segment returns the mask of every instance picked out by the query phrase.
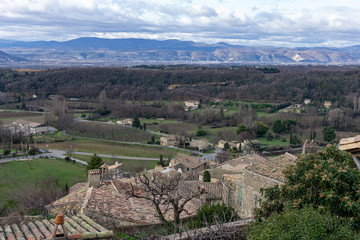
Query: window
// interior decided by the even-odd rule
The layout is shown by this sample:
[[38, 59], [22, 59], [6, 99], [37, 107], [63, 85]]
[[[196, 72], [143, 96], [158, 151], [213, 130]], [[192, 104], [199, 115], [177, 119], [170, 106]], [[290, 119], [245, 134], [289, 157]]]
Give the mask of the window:
[[187, 166], [187, 171], [189, 171], [189, 168]]

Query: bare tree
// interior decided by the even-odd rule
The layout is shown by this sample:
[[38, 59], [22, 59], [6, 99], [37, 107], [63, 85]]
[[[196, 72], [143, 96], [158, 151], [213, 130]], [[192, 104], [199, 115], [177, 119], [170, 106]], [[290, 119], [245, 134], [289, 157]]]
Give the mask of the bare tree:
[[[199, 187], [196, 191], [180, 189], [183, 182], [180, 175], [172, 177], [154, 173], [150, 176], [144, 175], [138, 175], [136, 179], [138, 183], [135, 187], [132, 183], [131, 185], [131, 189], [129, 192], [129, 197], [132, 197], [146, 199], [152, 202], [156, 210], [157, 217], [159, 217], [160, 221], [170, 227], [170, 221], [165, 217], [171, 210], [173, 214], [173, 231], [178, 234], [180, 227], [180, 216], [182, 212], [187, 212], [186, 205], [192, 200], [199, 197], [206, 192], [203, 187]], [[139, 186], [143, 192], [137, 190]]]

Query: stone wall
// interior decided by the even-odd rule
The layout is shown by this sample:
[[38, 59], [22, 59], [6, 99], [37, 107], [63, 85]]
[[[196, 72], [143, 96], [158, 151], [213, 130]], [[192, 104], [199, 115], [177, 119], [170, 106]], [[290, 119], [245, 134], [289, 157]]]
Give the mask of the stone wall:
[[[239, 215], [241, 214], [243, 202], [242, 195], [243, 197], [243, 178], [242, 174], [236, 174], [232, 175], [228, 174], [226, 174], [222, 176], [224, 177], [223, 181], [229, 191], [228, 202], [229, 200], [229, 206], [233, 207], [238, 214]], [[223, 187], [223, 201], [226, 205], [227, 201], [227, 191], [225, 187]]]
[[248, 170], [244, 169], [243, 178], [243, 206], [240, 215], [243, 218], [250, 218], [254, 216], [254, 208], [259, 206], [261, 198], [260, 189], [262, 188], [266, 188], [281, 184], [284, 184], [279, 181], [259, 174]]

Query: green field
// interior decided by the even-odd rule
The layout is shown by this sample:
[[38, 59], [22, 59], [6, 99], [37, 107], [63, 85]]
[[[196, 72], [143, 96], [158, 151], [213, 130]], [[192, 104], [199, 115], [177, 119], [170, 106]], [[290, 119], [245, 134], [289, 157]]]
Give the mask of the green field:
[[5, 124], [10, 124], [14, 121], [20, 119], [27, 120], [29, 121], [43, 123], [44, 120], [43, 115], [42, 113], [38, 112], [25, 111], [15, 110], [11, 110], [8, 109], [4, 110], [0, 110], [0, 118], [4, 125]]
[[255, 139], [258, 140], [261, 144], [266, 145], [284, 146], [288, 146], [289, 144], [289, 140], [290, 139], [286, 138], [286, 142], [284, 142], [279, 139], [274, 139], [271, 141], [266, 140], [265, 136], [260, 138]]
[[[147, 170], [155, 168], [155, 164], [156, 165], [158, 161], [139, 160], [125, 159], [109, 158], [105, 157], [101, 157], [104, 162], [110, 164], [114, 164], [116, 161], [120, 163], [121, 161], [124, 165], [123, 166], [123, 170], [126, 171], [130, 171], [136, 167], [140, 166]], [[91, 156], [79, 154], [73, 154], [72, 157], [81, 160], [88, 162], [90, 161]]]
[[64, 187], [67, 182], [69, 186], [71, 186], [79, 182], [84, 182], [86, 179], [86, 174], [85, 167], [80, 164], [74, 164], [71, 162], [67, 162], [63, 159], [43, 158], [31, 160], [31, 169], [28, 161], [23, 161], [9, 162], [0, 164], [0, 205], [12, 197], [13, 194], [21, 188], [23, 188], [30, 184], [37, 184], [42, 182], [46, 177], [52, 176], [59, 179], [59, 185]]
[[143, 157], [158, 158], [161, 154], [166, 158], [175, 156], [179, 152], [187, 153], [180, 150], [173, 149], [162, 147], [155, 147], [142, 145], [128, 144], [108, 142], [102, 141], [83, 139], [76, 139], [76, 141], [68, 142], [60, 142], [52, 143], [44, 144], [46, 143], [37, 144], [36, 146], [41, 149], [45, 148], [47, 144], [49, 149], [67, 150], [71, 144], [76, 151], [95, 153], [99, 153], [111, 155], [116, 155], [136, 157]]

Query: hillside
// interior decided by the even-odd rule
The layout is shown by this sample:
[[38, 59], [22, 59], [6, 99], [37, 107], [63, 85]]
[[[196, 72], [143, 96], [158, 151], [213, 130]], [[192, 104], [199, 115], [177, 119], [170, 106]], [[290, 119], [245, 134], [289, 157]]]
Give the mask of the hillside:
[[0, 63], [18, 62], [23, 61], [28, 61], [25, 59], [21, 58], [10, 55], [2, 51], [0, 51]]
[[282, 64], [357, 64], [360, 62], [360, 46], [354, 46], [343, 48], [294, 48], [272, 47], [258, 47], [231, 45], [224, 43], [210, 44], [188, 41], [181, 41], [172, 39], [163, 41], [144, 39], [113, 39], [91, 38], [79, 38], [64, 42], [50, 41], [39, 41], [29, 42], [0, 40], [0, 47], [11, 54], [15, 54], [20, 57], [30, 59], [35, 63], [41, 61], [41, 65], [76, 65], [87, 64], [100, 66], [123, 65], [134, 65], [142, 63], [149, 64], [177, 64], [181, 63], [190, 64], [194, 63], [205, 64], [271, 64], [269, 65]]

